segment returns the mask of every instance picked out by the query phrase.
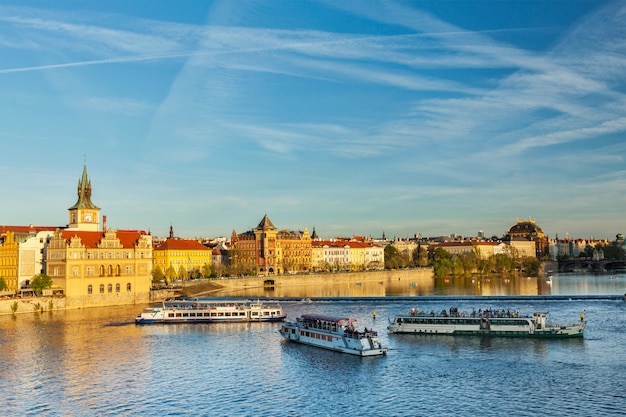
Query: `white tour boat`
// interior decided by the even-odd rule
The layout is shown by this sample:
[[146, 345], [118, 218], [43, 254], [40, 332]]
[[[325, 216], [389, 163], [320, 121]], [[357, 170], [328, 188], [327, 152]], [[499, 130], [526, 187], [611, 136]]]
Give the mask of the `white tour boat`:
[[460, 313], [454, 307], [449, 313], [444, 310], [437, 314], [433, 312], [429, 313], [421, 312], [413, 308], [408, 315], [397, 316], [388, 326], [388, 332], [394, 333], [435, 334], [460, 335], [494, 336], [540, 338], [569, 338], [582, 337], [586, 323], [584, 319], [584, 312], [579, 323], [566, 325], [547, 323], [547, 313], [541, 312], [536, 312], [529, 316], [520, 315], [519, 312], [504, 311], [482, 310], [468, 314], [464, 312]]
[[287, 340], [340, 352], [362, 356], [386, 355], [387, 348], [381, 346], [377, 338], [377, 333], [372, 330], [365, 329], [361, 331], [356, 330], [354, 326], [356, 319], [331, 317], [321, 315], [307, 314], [297, 318], [295, 322], [286, 322], [281, 325], [280, 334]]
[[145, 308], [136, 318], [135, 323], [140, 324], [167, 323], [188, 323], [241, 322], [261, 322], [284, 321], [286, 314], [278, 303], [235, 299], [231, 300], [219, 299], [186, 298], [188, 299], [171, 299], [164, 302], [158, 307]]

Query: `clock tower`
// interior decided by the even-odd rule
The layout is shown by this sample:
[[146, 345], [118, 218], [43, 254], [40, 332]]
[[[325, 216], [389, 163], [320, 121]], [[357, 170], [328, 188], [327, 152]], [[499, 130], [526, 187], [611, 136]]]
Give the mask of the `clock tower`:
[[78, 181], [78, 200], [73, 206], [69, 208], [69, 221], [68, 228], [73, 230], [88, 231], [100, 231], [100, 208], [91, 202], [91, 196], [92, 190], [90, 181], [87, 174], [86, 164], [85, 163], [81, 179]]

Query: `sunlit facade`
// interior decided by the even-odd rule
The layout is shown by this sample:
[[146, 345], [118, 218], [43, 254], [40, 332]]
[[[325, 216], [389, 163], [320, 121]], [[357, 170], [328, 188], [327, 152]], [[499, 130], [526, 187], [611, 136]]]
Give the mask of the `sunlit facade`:
[[213, 250], [196, 240], [190, 239], [181, 239], [170, 237], [165, 240], [155, 244], [153, 254], [154, 258], [153, 267], [159, 267], [169, 280], [176, 278], [184, 279], [199, 276], [205, 267], [210, 267], [213, 262]]
[[290, 273], [306, 272], [311, 270], [312, 258], [311, 237], [307, 229], [303, 231], [296, 231], [278, 230], [273, 224], [266, 214], [255, 229], [239, 234], [234, 231], [231, 237], [231, 243], [230, 256], [231, 268], [235, 274], [257, 274], [268, 275]]
[[6, 291], [17, 292], [18, 288], [18, 245], [14, 237], [14, 232], [10, 231], [7, 231], [4, 237], [2, 244], [0, 247], [0, 276], [4, 281], [6, 285]]
[[106, 229], [106, 218], [104, 218], [102, 230], [98, 230], [100, 223], [100, 209], [91, 202], [91, 186], [85, 166], [78, 188], [78, 202], [68, 209], [70, 220], [68, 229], [57, 229], [50, 239], [46, 252], [46, 273], [53, 279], [53, 290], [59, 289], [65, 294], [68, 303], [86, 306], [128, 304], [149, 301], [149, 293], [151, 285], [152, 251], [152, 236], [142, 231]]

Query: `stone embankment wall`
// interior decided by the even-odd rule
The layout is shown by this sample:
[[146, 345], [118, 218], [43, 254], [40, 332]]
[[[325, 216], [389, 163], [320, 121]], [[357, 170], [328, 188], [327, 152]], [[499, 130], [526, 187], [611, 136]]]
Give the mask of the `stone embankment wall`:
[[[49, 311], [58, 310], [63, 310], [67, 308], [66, 299], [57, 297], [35, 297], [31, 298], [22, 298], [0, 300], [0, 315], [11, 314], [17, 314]], [[14, 307], [17, 310], [13, 311]]]
[[[150, 293], [150, 302], [162, 301], [168, 298], [180, 295], [209, 295], [214, 292], [219, 296], [219, 291], [242, 290], [253, 288], [263, 288], [268, 280], [273, 280], [273, 287], [290, 286], [326, 286], [347, 283], [362, 283], [375, 282], [394, 283], [430, 279], [434, 276], [432, 268], [413, 269], [376, 271], [363, 272], [281, 275], [235, 278], [207, 281], [185, 283], [182, 289], [174, 290], [155, 290]], [[16, 314], [69, 309], [78, 309], [92, 307], [102, 307], [106, 305], [136, 304], [141, 304], [142, 300], [125, 300], [111, 299], [109, 304], [103, 301], [97, 303], [54, 297], [33, 297], [35, 298], [12, 299], [0, 300], [0, 315], [13, 314], [13, 306], [17, 305]]]
[[[215, 285], [218, 285], [223, 288], [236, 289], [256, 288], [263, 287], [268, 280], [272, 280], [275, 287], [286, 286], [330, 284], [352, 283], [361, 282], [380, 281], [385, 282], [403, 280], [415, 280], [433, 277], [433, 268], [420, 268], [418, 269], [386, 270], [382, 271], [355, 272], [349, 273], [336, 273], [280, 275], [225, 279], [212, 281]], [[194, 294], [193, 286], [186, 286], [184, 292], [188, 294]]]

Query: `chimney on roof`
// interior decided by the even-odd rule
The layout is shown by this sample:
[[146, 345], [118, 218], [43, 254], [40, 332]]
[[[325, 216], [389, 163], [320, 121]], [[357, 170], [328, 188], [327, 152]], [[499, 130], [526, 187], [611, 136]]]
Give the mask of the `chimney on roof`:
[[107, 216], [105, 215], [103, 215], [103, 232], [106, 232], [106, 226]]

